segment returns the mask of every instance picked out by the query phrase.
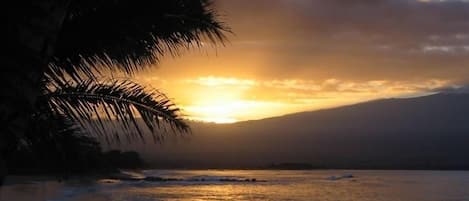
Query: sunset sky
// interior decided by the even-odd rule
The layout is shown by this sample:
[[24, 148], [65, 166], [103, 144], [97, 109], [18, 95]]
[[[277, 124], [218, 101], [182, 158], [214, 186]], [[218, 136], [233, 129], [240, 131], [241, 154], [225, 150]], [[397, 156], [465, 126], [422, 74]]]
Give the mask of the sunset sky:
[[469, 1], [456, 0], [305, 0], [216, 0], [214, 7], [221, 14], [220, 19], [232, 28], [233, 34], [228, 34], [229, 41], [225, 45], [214, 48], [209, 44], [200, 49], [184, 52], [177, 58], [165, 57], [157, 68], [137, 74], [135, 79], [159, 89], [168, 94], [182, 109], [189, 119], [222, 123], [259, 119], [291, 113], [326, 108], [381, 98], [417, 96], [432, 93], [450, 87], [464, 86], [469, 80]]

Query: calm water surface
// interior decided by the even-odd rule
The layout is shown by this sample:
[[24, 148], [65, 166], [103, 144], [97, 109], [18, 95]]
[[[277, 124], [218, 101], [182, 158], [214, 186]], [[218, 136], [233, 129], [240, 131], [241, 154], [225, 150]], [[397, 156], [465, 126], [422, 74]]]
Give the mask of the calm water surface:
[[[193, 171], [149, 170], [142, 173], [147, 176], [154, 176], [183, 179], [181, 181], [161, 182], [133, 181], [115, 181], [108, 183], [100, 182], [84, 184], [62, 184], [57, 194], [47, 199], [51, 201], [67, 200], [80, 201], [155, 201], [159, 200], [178, 201], [235, 200], [256, 200], [263, 201], [267, 200], [332, 201], [469, 201], [469, 172], [461, 171], [357, 171], [328, 170], [300, 171], [240, 170], [238, 171], [232, 170], [221, 171], [215, 170]], [[247, 178], [256, 178], [257, 182], [232, 182], [220, 181], [220, 179], [236, 179], [243, 180]], [[333, 180], [330, 176], [339, 176], [352, 173], [353, 177]]]

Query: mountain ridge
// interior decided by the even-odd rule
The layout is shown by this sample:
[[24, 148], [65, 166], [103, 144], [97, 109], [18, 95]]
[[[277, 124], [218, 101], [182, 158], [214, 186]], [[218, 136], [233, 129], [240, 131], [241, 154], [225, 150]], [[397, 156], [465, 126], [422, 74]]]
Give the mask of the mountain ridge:
[[167, 143], [147, 150], [143, 155], [154, 167], [205, 168], [247, 168], [260, 167], [278, 163], [309, 163], [314, 167], [329, 168], [402, 169], [469, 169], [469, 162], [466, 158], [466, 153], [469, 153], [469, 118], [469, 94], [454, 94], [441, 93], [427, 96], [413, 98], [383, 99], [334, 108], [293, 114], [259, 120], [247, 121], [230, 124], [218, 124], [192, 123], [194, 134], [190, 139]]

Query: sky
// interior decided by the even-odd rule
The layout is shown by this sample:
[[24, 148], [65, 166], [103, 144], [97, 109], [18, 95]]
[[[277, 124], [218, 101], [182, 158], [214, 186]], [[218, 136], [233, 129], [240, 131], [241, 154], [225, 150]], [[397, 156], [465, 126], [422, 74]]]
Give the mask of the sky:
[[458, 0], [272, 0], [216, 0], [214, 6], [223, 21], [232, 29], [233, 34], [227, 34], [228, 40], [224, 46], [214, 46], [206, 43], [202, 48], [182, 52], [178, 57], [165, 57], [156, 67], [138, 74], [135, 78], [140, 82], [165, 92], [182, 110], [185, 117], [192, 120], [225, 123], [266, 118], [298, 112], [316, 110], [383, 98], [420, 96], [437, 92], [442, 89], [464, 86], [469, 82], [469, 1]]

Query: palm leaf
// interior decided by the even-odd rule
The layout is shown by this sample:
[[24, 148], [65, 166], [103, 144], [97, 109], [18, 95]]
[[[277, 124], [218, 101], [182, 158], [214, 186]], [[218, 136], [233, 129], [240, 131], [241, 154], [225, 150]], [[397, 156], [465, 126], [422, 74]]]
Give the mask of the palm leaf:
[[217, 20], [217, 14], [210, 7], [210, 1], [204, 0], [148, 0], [135, 2], [131, 0], [85, 0], [72, 2], [70, 13], [65, 21], [56, 46], [56, 53], [53, 64], [65, 69], [72, 76], [83, 73], [90, 78], [97, 74], [90, 71], [100, 72], [104, 67], [117, 68], [130, 74], [146, 66], [158, 63], [160, 57], [167, 53], [174, 55], [181, 49], [200, 46], [205, 42], [216, 44], [225, 41], [225, 32], [229, 32], [229, 29]]
[[120, 131], [124, 131], [128, 140], [135, 138], [139, 138], [144, 140], [145, 129], [150, 130], [155, 141], [162, 141], [171, 128], [172, 133], [185, 133], [190, 131], [189, 127], [182, 119], [178, 108], [162, 93], [156, 90], [150, 90], [138, 84], [128, 80], [119, 81], [115, 80], [104, 82], [98, 82], [95, 80], [86, 80], [78, 83], [70, 82], [51, 85], [44, 97], [48, 102], [50, 108], [56, 112], [67, 116], [77, 122], [85, 129], [92, 129], [99, 136], [103, 137], [108, 141], [113, 140], [120, 141]]

